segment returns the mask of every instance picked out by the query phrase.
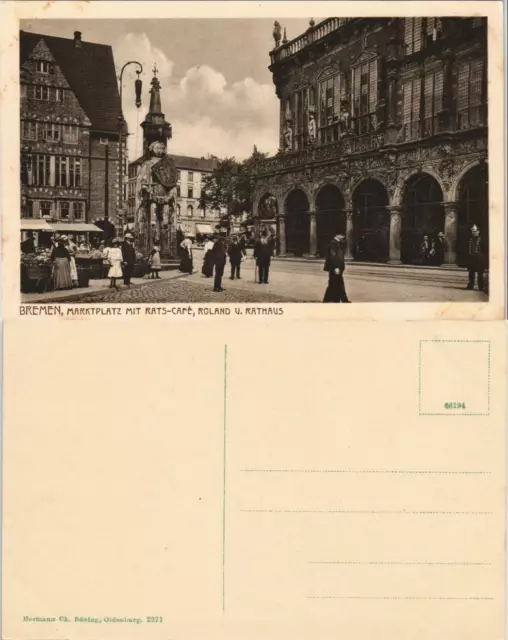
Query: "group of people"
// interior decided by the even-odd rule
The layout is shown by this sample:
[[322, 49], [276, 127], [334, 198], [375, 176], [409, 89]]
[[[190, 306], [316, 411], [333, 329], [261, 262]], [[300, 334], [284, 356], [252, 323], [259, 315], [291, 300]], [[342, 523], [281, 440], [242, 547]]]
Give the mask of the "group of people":
[[68, 236], [64, 235], [53, 238], [52, 242], [51, 259], [53, 263], [53, 276], [55, 289], [69, 289], [79, 286], [77, 269], [75, 257], [78, 247]]
[[[222, 281], [228, 258], [231, 269], [230, 280], [241, 279], [241, 266], [247, 257], [247, 237], [235, 235], [228, 239], [220, 235], [206, 237], [204, 247], [202, 273], [206, 278], [214, 277], [213, 292], [223, 292]], [[263, 230], [254, 246], [254, 257], [256, 262], [257, 274], [256, 282], [260, 284], [268, 284], [270, 264], [275, 250], [274, 240], [267, 230]], [[180, 245], [181, 254], [180, 271], [191, 274], [194, 272], [193, 250], [193, 244], [190, 236], [186, 236]]]
[[114, 238], [111, 242], [111, 246], [103, 248], [103, 256], [110, 266], [108, 273], [108, 277], [110, 280], [110, 288], [118, 289], [117, 283], [117, 279], [122, 278], [125, 286], [130, 287], [133, 272], [136, 261], [136, 252], [134, 246], [134, 239], [131, 233], [127, 233], [123, 241], [118, 238]]
[[231, 269], [230, 280], [241, 279], [241, 264], [246, 258], [247, 254], [246, 250], [247, 242], [244, 235], [240, 238], [236, 235], [231, 237], [230, 242], [226, 242], [225, 238], [219, 235], [207, 237], [204, 246], [202, 273], [206, 278], [210, 278], [214, 275], [214, 281], [213, 292], [220, 292], [224, 290], [222, 286], [222, 281], [228, 257], [230, 262]]
[[433, 266], [439, 266], [444, 263], [445, 247], [445, 240], [443, 232], [440, 232], [435, 236], [424, 235], [420, 247], [420, 263], [424, 265]]

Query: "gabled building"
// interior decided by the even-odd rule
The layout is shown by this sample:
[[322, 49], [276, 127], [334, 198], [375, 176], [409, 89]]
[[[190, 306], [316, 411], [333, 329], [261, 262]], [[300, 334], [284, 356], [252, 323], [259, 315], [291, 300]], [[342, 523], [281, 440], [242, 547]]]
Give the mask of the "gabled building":
[[33, 220], [40, 220], [40, 227], [78, 233], [86, 231], [88, 224], [105, 220], [117, 226], [117, 215], [119, 188], [119, 119], [121, 107], [112, 48], [108, 45], [86, 42], [77, 30], [70, 39], [20, 31], [21, 135], [21, 216], [32, 220], [27, 226], [37, 227]]
[[330, 239], [339, 231], [347, 236], [347, 259], [417, 264], [421, 259], [423, 237], [444, 245], [443, 265], [451, 267], [465, 263], [471, 224], [479, 225], [484, 240], [488, 240], [487, 19], [481, 18], [416, 17], [412, 18], [329, 18], [317, 24], [311, 19], [307, 31], [290, 41], [274, 32], [275, 47], [270, 53], [270, 68], [280, 104], [279, 154], [256, 164], [252, 176], [255, 192], [253, 213], [258, 227], [264, 224], [276, 226], [280, 254], [322, 256]]

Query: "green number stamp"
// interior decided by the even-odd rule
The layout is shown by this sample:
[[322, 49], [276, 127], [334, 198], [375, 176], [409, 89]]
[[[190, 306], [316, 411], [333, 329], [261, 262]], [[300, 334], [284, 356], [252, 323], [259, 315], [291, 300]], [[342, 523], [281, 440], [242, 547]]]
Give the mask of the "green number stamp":
[[463, 402], [448, 402], [444, 404], [444, 408], [447, 409], [461, 409], [465, 410], [467, 405]]

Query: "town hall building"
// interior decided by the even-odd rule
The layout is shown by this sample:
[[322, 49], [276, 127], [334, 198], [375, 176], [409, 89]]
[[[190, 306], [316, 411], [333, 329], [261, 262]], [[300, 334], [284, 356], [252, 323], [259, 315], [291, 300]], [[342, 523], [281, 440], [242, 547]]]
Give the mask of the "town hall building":
[[336, 232], [346, 235], [348, 260], [420, 264], [423, 238], [444, 243], [443, 267], [465, 264], [471, 224], [479, 226], [484, 241], [488, 243], [487, 47], [487, 20], [482, 18], [413, 18], [329, 18], [316, 24], [312, 19], [306, 32], [289, 41], [278, 22], [274, 27], [275, 48], [270, 52], [270, 68], [280, 104], [279, 153], [257, 163], [253, 171], [254, 204], [253, 213], [257, 227], [270, 226], [276, 230], [278, 253], [320, 257]]

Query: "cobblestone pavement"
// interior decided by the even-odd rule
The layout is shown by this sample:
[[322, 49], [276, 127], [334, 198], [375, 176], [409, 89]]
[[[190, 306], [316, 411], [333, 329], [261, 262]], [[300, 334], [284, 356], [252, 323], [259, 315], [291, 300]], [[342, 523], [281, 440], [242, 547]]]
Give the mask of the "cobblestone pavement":
[[[226, 291], [221, 293], [213, 293], [213, 280], [204, 278], [201, 273], [201, 258], [198, 254], [195, 258], [195, 274], [182, 276], [178, 271], [168, 274], [166, 280], [158, 281], [143, 280], [129, 289], [122, 289], [117, 292], [106, 289], [54, 295], [49, 293], [33, 303], [59, 302], [66, 303], [116, 303], [137, 304], [141, 303], [274, 302], [321, 302], [327, 285], [327, 277], [320, 262], [295, 262], [276, 260], [271, 264], [269, 285], [258, 285], [255, 281], [255, 262], [251, 259], [242, 265], [241, 274], [243, 279], [231, 281], [228, 277], [230, 272], [227, 264], [223, 285]], [[477, 290], [466, 291], [467, 273], [464, 269], [449, 270], [436, 268], [378, 266], [354, 263], [346, 265], [345, 280], [348, 296], [352, 302], [486, 302], [489, 296]]]
[[59, 302], [57, 303], [88, 304], [103, 303], [112, 304], [171, 303], [231, 303], [266, 302], [270, 303], [279, 302], [296, 302], [296, 298], [291, 298], [271, 293], [252, 291], [236, 287], [228, 289], [226, 281], [224, 284], [225, 292], [213, 292], [213, 281], [199, 282], [190, 281], [186, 276], [177, 279], [147, 282], [117, 291], [113, 290], [104, 290], [82, 294], [77, 296], [60, 297], [56, 299], [46, 298], [43, 303]]

